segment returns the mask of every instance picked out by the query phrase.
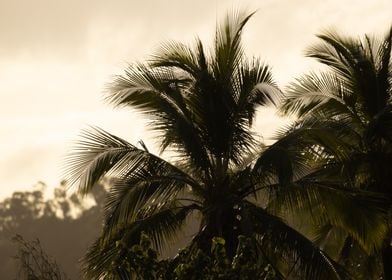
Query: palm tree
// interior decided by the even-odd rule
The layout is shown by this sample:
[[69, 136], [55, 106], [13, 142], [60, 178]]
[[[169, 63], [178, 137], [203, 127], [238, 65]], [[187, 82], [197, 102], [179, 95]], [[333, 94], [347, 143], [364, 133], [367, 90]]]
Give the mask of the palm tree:
[[[325, 193], [332, 197], [335, 186], [302, 181], [301, 189], [292, 185], [304, 174], [310, 174], [308, 151], [300, 151], [295, 145], [295, 134], [287, 135], [269, 147], [263, 146], [251, 130], [257, 108], [277, 101], [281, 94], [273, 80], [269, 67], [256, 59], [246, 60], [241, 44], [241, 32], [252, 15], [238, 14], [227, 16], [223, 24], [217, 28], [212, 49], [208, 54], [199, 38], [194, 47], [172, 42], [165, 44], [148, 63], [129, 66], [124, 75], [117, 77], [111, 85], [107, 100], [115, 106], [129, 106], [137, 109], [149, 117], [151, 129], [158, 133], [162, 151], [169, 151], [173, 154], [171, 162], [151, 153], [142, 142], [140, 148], [101, 129], [95, 128], [84, 131], [80, 141], [68, 158], [67, 171], [69, 181], [78, 184], [80, 192], [86, 194], [104, 176], [112, 177], [113, 185], [107, 198], [104, 230], [101, 236], [90, 249], [85, 259], [86, 278], [109, 277], [111, 270], [120, 275], [126, 274], [121, 265], [122, 256], [131, 245], [137, 243], [142, 230], [151, 237], [156, 247], [160, 248], [192, 219], [197, 218], [200, 224], [197, 232], [191, 241], [190, 247], [208, 250], [213, 236], [223, 237], [226, 241], [226, 248], [229, 256], [234, 257], [239, 235], [243, 235], [254, 238], [260, 258], [266, 259], [279, 271], [279, 262], [287, 262], [286, 267], [290, 266], [290, 272], [281, 272], [300, 275], [306, 279], [335, 279], [339, 277], [333, 261], [311, 242], [276, 215], [279, 201], [286, 205], [310, 201], [322, 208], [324, 214], [318, 217], [346, 226], [359, 239], [367, 238], [363, 224], [350, 224], [351, 215], [337, 214], [358, 195], [354, 192], [337, 193], [334, 199], [338, 204], [326, 203]], [[367, 223], [371, 237], [379, 231], [380, 227], [377, 218]], [[374, 212], [371, 208], [362, 209], [351, 203], [353, 209], [365, 217]], [[295, 195], [289, 192], [291, 185]]]
[[[324, 173], [339, 175], [345, 182], [345, 186], [375, 192], [389, 200], [386, 208], [390, 209], [392, 196], [392, 67], [391, 59], [392, 26], [382, 39], [366, 36], [362, 39], [341, 36], [335, 32], [326, 32], [318, 36], [322, 42], [308, 49], [307, 56], [317, 59], [328, 69], [320, 74], [311, 73], [300, 78], [289, 87], [287, 98], [282, 108], [286, 112], [296, 113], [301, 118], [297, 126], [304, 130], [315, 131], [335, 140], [331, 143], [316, 141], [312, 143], [324, 152]], [[392, 221], [390, 218], [385, 222], [388, 228], [381, 238], [382, 242], [380, 248], [365, 251], [373, 257], [379, 252], [383, 263], [385, 279], [392, 279]], [[341, 256], [347, 255], [354, 241], [348, 236], [342, 247]], [[330, 227], [326, 232], [331, 232], [334, 227]]]

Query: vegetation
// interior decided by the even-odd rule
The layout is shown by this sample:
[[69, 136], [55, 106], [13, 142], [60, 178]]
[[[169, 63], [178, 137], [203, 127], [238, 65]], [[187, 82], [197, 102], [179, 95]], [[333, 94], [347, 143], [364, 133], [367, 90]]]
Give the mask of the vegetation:
[[68, 279], [66, 275], [62, 272], [56, 262], [47, 255], [43, 250], [38, 239], [34, 241], [30, 242], [26, 242], [21, 235], [16, 235], [13, 239], [14, 242], [18, 244], [18, 253], [16, 257], [20, 262], [20, 270], [18, 274], [18, 279], [35, 280], [64, 280]]
[[[44, 260], [40, 256], [51, 255], [70, 279], [80, 279], [81, 275], [80, 270], [79, 260], [86, 251], [88, 247], [99, 234], [102, 222], [102, 206], [105, 195], [105, 191], [99, 185], [94, 188], [93, 195], [96, 205], [87, 206], [82, 201], [81, 197], [75, 194], [69, 195], [65, 192], [66, 185], [62, 182], [61, 186], [54, 189], [53, 197], [49, 199], [45, 198], [45, 184], [39, 183], [34, 187], [35, 191], [25, 192], [14, 192], [12, 196], [0, 201], [0, 274], [2, 279], [23, 279], [21, 275], [17, 276], [18, 266], [24, 269], [29, 269], [26, 265], [29, 258]], [[18, 237], [14, 243], [12, 240], [16, 234], [23, 236], [23, 240]], [[22, 251], [26, 253], [24, 259], [21, 255]], [[46, 253], [41, 254], [41, 246]], [[17, 261], [13, 256], [19, 256]], [[39, 239], [40, 243], [35, 242]]]
[[[122, 266], [125, 266], [130, 273], [120, 275], [120, 279], [128, 279], [159, 280], [211, 280], [216, 279], [227, 280], [276, 279], [276, 273], [269, 264], [262, 262], [255, 262], [257, 254], [252, 241], [248, 238], [240, 236], [237, 250], [233, 260], [227, 256], [225, 248], [225, 239], [213, 237], [212, 241], [211, 252], [208, 254], [199, 249], [190, 255], [189, 248], [180, 251], [175, 258], [167, 260], [158, 260], [156, 251], [152, 248], [150, 239], [146, 235], [142, 233], [140, 244], [134, 245], [129, 249], [127, 254], [124, 259]], [[114, 267], [115, 271], [119, 268]]]
[[[132, 264], [129, 253], [140, 249], [137, 244], [152, 255], [153, 265], [157, 264], [155, 253], [144, 246], [140, 236], [143, 231], [151, 237], [154, 248], [161, 250], [185, 225], [196, 224], [197, 229], [184, 254], [189, 262], [175, 270], [177, 277], [188, 275], [186, 265], [196, 266], [212, 252], [213, 266], [204, 265], [211, 275], [224, 266], [224, 272], [230, 274], [235, 270], [237, 248], [242, 246], [239, 239], [251, 240], [255, 263], [261, 263], [273, 271], [275, 278], [289, 277], [303, 279], [339, 279], [348, 273], [337, 263], [353, 243], [366, 255], [378, 254], [381, 250], [384, 262], [389, 263], [390, 229], [386, 221], [389, 202], [379, 194], [386, 194], [390, 180], [390, 140], [391, 63], [389, 59], [391, 51], [391, 35], [387, 36], [378, 49], [376, 41], [367, 37], [363, 43], [332, 34], [320, 35], [325, 44], [312, 48], [309, 53], [331, 68], [332, 72], [307, 75], [291, 86], [282, 111], [299, 113], [299, 121], [293, 126], [282, 131], [274, 144], [266, 146], [259, 142], [252, 128], [258, 106], [277, 104], [283, 96], [273, 80], [269, 67], [256, 59], [246, 59], [241, 44], [241, 34], [245, 25], [252, 15], [236, 14], [226, 18], [223, 24], [217, 28], [212, 48], [208, 53], [199, 38], [193, 47], [174, 42], [166, 43], [147, 63], [132, 65], [111, 84], [107, 100], [115, 106], [130, 106], [149, 116], [151, 129], [159, 135], [161, 150], [172, 153], [171, 162], [154, 154], [141, 142], [140, 148], [99, 128], [84, 131], [82, 138], [69, 156], [66, 169], [70, 182], [78, 185], [81, 193], [88, 194], [104, 175], [114, 180], [105, 205], [105, 224], [101, 235], [89, 250], [85, 258], [84, 272], [87, 279], [128, 279], [131, 272], [144, 273], [140, 265], [124, 265], [124, 260]], [[294, 221], [306, 216], [317, 226], [319, 243], [327, 242], [328, 232], [336, 230], [345, 236], [340, 256], [329, 255], [291, 226], [283, 217], [288, 214]], [[226, 252], [227, 257], [213, 258], [219, 252]], [[385, 277], [390, 277], [385, 264]]]
[[[160, 155], [152, 153], [142, 141], [134, 145], [99, 128], [85, 130], [66, 162], [67, 181], [78, 186], [80, 194], [66, 195], [65, 182], [55, 190], [53, 199], [45, 200], [42, 189], [30, 192], [17, 192], [0, 203], [0, 276], [10, 280], [16, 268], [10, 257], [18, 245], [16, 258], [20, 266], [18, 279], [68, 279], [60, 267], [72, 278], [79, 278], [77, 259], [87, 250], [83, 263], [83, 278], [88, 279], [199, 280], [296, 279], [392, 279], [392, 218], [391, 214], [392, 150], [392, 26], [382, 38], [369, 36], [354, 38], [331, 31], [318, 35], [319, 43], [308, 48], [307, 56], [318, 60], [324, 68], [318, 73], [312, 72], [296, 79], [283, 94], [274, 81], [269, 66], [255, 58], [247, 59], [241, 44], [241, 33], [253, 14], [236, 13], [228, 15], [218, 27], [210, 50], [197, 38], [193, 46], [171, 41], [166, 43], [146, 62], [131, 65], [109, 85], [107, 101], [115, 107], [128, 106], [144, 114], [150, 121], [150, 128], [156, 134], [160, 148]], [[295, 115], [295, 123], [278, 131], [273, 144], [267, 145], [259, 141], [261, 132], [253, 128], [259, 106], [274, 106], [284, 114]], [[84, 207], [80, 195], [93, 194], [97, 205], [89, 208]], [[102, 232], [98, 235], [101, 215], [105, 217]], [[105, 178], [111, 187], [107, 193], [102, 186]], [[58, 260], [59, 264], [43, 250], [45, 249]], [[95, 238], [95, 242], [87, 249], [87, 244]]]
[[[327, 32], [319, 35], [320, 43], [308, 49], [307, 55], [316, 59], [324, 65], [326, 70], [320, 74], [311, 73], [300, 78], [290, 86], [283, 109], [286, 112], [297, 113], [299, 121], [295, 129], [310, 131], [318, 134], [320, 139], [315, 142], [323, 162], [323, 176], [342, 179], [344, 187], [375, 192], [389, 201], [388, 208], [390, 208], [392, 173], [392, 65], [391, 60], [392, 26], [383, 38], [366, 36], [362, 39], [341, 36], [334, 32]], [[324, 225], [319, 231], [320, 236], [330, 236], [338, 234], [339, 238], [332, 241], [340, 245], [331, 248], [337, 253], [337, 258], [346, 264], [360, 255], [362, 260], [355, 268], [356, 272], [362, 268], [367, 280], [373, 274], [378, 277], [382, 274], [378, 268], [379, 263], [382, 262], [385, 279], [392, 279], [392, 249], [391, 245], [392, 231], [391, 215], [389, 213], [385, 225], [386, 229], [378, 232], [374, 236], [364, 227], [364, 232], [369, 238], [363, 243], [356, 242], [351, 234], [342, 234], [340, 228], [333, 225]], [[352, 223], [361, 223], [362, 216], [352, 216]], [[371, 240], [379, 240], [379, 244], [374, 244]], [[362, 249], [357, 248], [360, 244]]]

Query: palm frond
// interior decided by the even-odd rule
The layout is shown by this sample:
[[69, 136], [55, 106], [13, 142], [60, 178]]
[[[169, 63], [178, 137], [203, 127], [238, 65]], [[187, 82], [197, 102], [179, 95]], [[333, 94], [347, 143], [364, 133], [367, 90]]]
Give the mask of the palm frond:
[[207, 171], [209, 167], [208, 154], [204, 141], [200, 136], [200, 129], [195, 121], [194, 111], [189, 109], [188, 92], [191, 82], [190, 78], [179, 74], [172, 70], [166, 67], [149, 67], [145, 65], [138, 65], [129, 67], [124, 75], [117, 78], [110, 88], [108, 100], [115, 105], [128, 105], [141, 111], [153, 119], [150, 123], [150, 127], [159, 133], [162, 138], [161, 149], [163, 151], [169, 146], [176, 148], [178, 153], [188, 156], [189, 154], [191, 161], [195, 162], [195, 165]]
[[288, 88], [286, 98], [281, 106], [281, 110], [285, 113], [296, 114], [300, 119], [306, 115], [322, 116], [327, 119], [332, 117], [349, 118], [358, 122], [361, 123], [361, 120], [356, 111], [356, 101], [357, 97], [353, 94], [350, 88], [340, 79], [336, 75], [328, 73], [322, 73], [319, 75], [312, 73], [299, 78], [296, 82], [291, 84]]
[[137, 244], [141, 233], [144, 232], [153, 240], [153, 244], [156, 249], [160, 250], [165, 241], [174, 237], [184, 224], [189, 213], [195, 209], [192, 205], [186, 206], [178, 206], [174, 201], [164, 207], [155, 210], [144, 217], [142, 216], [137, 220], [130, 224], [126, 224], [119, 227], [117, 232], [108, 236], [104, 234], [96, 240], [94, 244], [89, 249], [83, 260], [83, 266], [84, 276], [88, 279], [100, 279], [111, 274], [124, 273], [129, 273], [126, 267], [122, 267], [124, 258], [131, 246]]
[[353, 50], [357, 50], [359, 46], [355, 40], [351, 38], [343, 37], [333, 30], [329, 30], [317, 35], [323, 42], [312, 46], [308, 48], [305, 54], [309, 57], [317, 59], [318, 61], [334, 70], [340, 77], [344, 79], [346, 83], [350, 82], [352, 77], [351, 74], [351, 66], [355, 64], [355, 59], [353, 56]]
[[289, 155], [287, 150], [282, 148], [277, 145], [274, 145], [263, 152], [256, 162], [253, 169], [253, 177], [258, 178], [267, 178], [269, 174], [275, 174], [279, 182], [282, 186], [286, 186], [292, 182], [293, 176], [293, 158]]
[[255, 12], [248, 14], [244, 12], [233, 12], [233, 15], [227, 15], [224, 22], [216, 30], [215, 47], [212, 60], [214, 77], [219, 81], [228, 84], [233, 72], [242, 60], [243, 54], [241, 43], [241, 34], [245, 25], [254, 14]]
[[154, 54], [151, 60], [149, 65], [154, 68], [159, 68], [163, 67], [170, 68], [177, 68], [187, 73], [191, 77], [195, 78], [199, 77], [202, 72], [207, 70], [207, 65], [208, 65], [204, 51], [203, 45], [200, 39], [196, 37], [196, 47], [192, 48], [184, 44], [177, 42], [170, 41], [165, 43], [161, 45], [160, 49]]
[[[159, 178], [175, 180], [191, 185], [197, 190], [199, 187], [191, 177], [168, 162], [144, 150], [139, 149], [127, 142], [99, 128], [93, 128], [82, 132], [82, 140], [79, 140], [72, 153], [67, 156], [65, 170], [66, 177], [71, 184], [77, 184], [80, 192], [85, 194], [89, 192], [94, 185], [105, 175], [124, 179], [140, 181], [156, 176]], [[152, 168], [159, 168], [159, 172], [155, 174], [151, 174]]]
[[255, 59], [249, 62], [244, 60], [239, 66], [237, 74], [233, 78], [233, 91], [235, 95], [236, 105], [237, 108], [236, 113], [237, 117], [243, 118], [248, 121], [251, 126], [257, 106], [269, 104], [276, 105], [280, 100], [282, 93], [278, 88], [272, 77], [272, 74], [269, 66]]
[[387, 89], [391, 87], [388, 77], [390, 70], [390, 50], [391, 38], [389, 33], [381, 44], [376, 40], [366, 36], [361, 40], [348, 37], [343, 37], [334, 32], [326, 32], [318, 36], [324, 43], [312, 47], [307, 54], [311, 57], [315, 58], [332, 69], [344, 82], [352, 91], [357, 97], [358, 103], [357, 107], [361, 108], [361, 112], [368, 118], [372, 117], [387, 104], [390, 94]]
[[64, 171], [65, 177], [70, 184], [77, 184], [81, 193], [85, 194], [112, 168], [120, 161], [128, 155], [136, 157], [142, 153], [142, 151], [138, 150], [135, 146], [120, 138], [110, 134], [103, 130], [98, 128], [92, 128], [88, 130], [84, 130], [81, 134], [82, 139], [78, 141], [70, 154], [66, 157]]
[[386, 218], [386, 214], [388, 207], [388, 202], [378, 194], [357, 190], [342, 188], [339, 182], [317, 180], [317, 176], [312, 174], [296, 182], [296, 185], [286, 189], [277, 196], [275, 203], [293, 211], [300, 209], [311, 214], [311, 218], [315, 224], [321, 224], [328, 223], [343, 229], [357, 240], [367, 252], [372, 253], [380, 249], [382, 245], [383, 239], [387, 231]]
[[319, 119], [307, 118], [303, 120], [292, 124], [277, 131], [275, 138], [277, 141], [273, 146], [278, 146], [291, 152], [291, 154], [306, 158], [313, 161], [327, 158], [342, 159], [347, 159], [356, 145], [360, 144], [362, 140], [362, 136], [356, 129], [357, 127], [351, 123], [350, 119], [329, 120]]
[[348, 138], [352, 139], [359, 136], [339, 122], [321, 122], [305, 120], [281, 130], [276, 137], [277, 141], [260, 153], [253, 167], [253, 175], [256, 180], [270, 174], [274, 174], [281, 186], [288, 186], [292, 181], [307, 175], [323, 164], [324, 161], [332, 157], [339, 159], [347, 156], [350, 147], [344, 140]]
[[[119, 225], [128, 224], [133, 222], [140, 218], [140, 215], [145, 212], [151, 212], [166, 206], [174, 201], [181, 201], [179, 200], [189, 201], [192, 196], [192, 202], [195, 206], [202, 204], [189, 193], [184, 192], [185, 186], [190, 186], [178, 175], [163, 175], [159, 174], [148, 174], [141, 178], [131, 178], [117, 180], [113, 185], [107, 197], [104, 209], [105, 211], [105, 225], [104, 230], [106, 234], [112, 233], [116, 231]], [[193, 193], [197, 193], [197, 189], [192, 189]]]
[[387, 104], [391, 104], [392, 90], [392, 83], [391, 79], [392, 73], [391, 61], [392, 39], [392, 25], [388, 31], [384, 39], [381, 43], [377, 44], [377, 57], [379, 61], [376, 62], [377, 72], [377, 80], [378, 90], [380, 97], [380, 107]]
[[249, 206], [249, 210], [254, 220], [254, 227], [259, 237], [259, 246], [266, 252], [280, 255], [287, 260], [292, 261], [292, 268], [298, 275], [304, 279], [341, 279], [340, 276], [344, 274], [337, 264], [326, 255], [309, 240], [298, 232], [286, 224], [279, 218], [270, 214], [260, 207], [253, 206]]

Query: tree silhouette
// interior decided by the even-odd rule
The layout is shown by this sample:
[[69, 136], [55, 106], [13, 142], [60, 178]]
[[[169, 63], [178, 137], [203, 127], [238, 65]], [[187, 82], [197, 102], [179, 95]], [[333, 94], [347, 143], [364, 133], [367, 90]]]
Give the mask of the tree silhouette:
[[[307, 54], [326, 66], [326, 71], [319, 74], [311, 73], [300, 78], [290, 86], [288, 97], [283, 107], [283, 111], [296, 113], [301, 119], [297, 126], [309, 134], [317, 132], [319, 138], [313, 137], [313, 145], [317, 145], [321, 155], [317, 158], [323, 160], [323, 172], [319, 175], [341, 180], [344, 187], [375, 192], [388, 200], [386, 207], [381, 208], [378, 212], [390, 211], [392, 195], [391, 189], [392, 173], [392, 67], [391, 59], [392, 26], [384, 37], [365, 36], [361, 39], [340, 35], [335, 32], [328, 32], [318, 35], [321, 42], [309, 48]], [[374, 236], [366, 226], [362, 232], [369, 237], [360, 243], [352, 234], [340, 234], [340, 238], [333, 241], [340, 246], [333, 247], [342, 261], [356, 264], [353, 270], [357, 271], [364, 267], [366, 279], [369, 279], [371, 269], [376, 270], [379, 260], [383, 263], [385, 279], [392, 279], [392, 230], [390, 213], [384, 221], [385, 230], [379, 230]], [[319, 229], [319, 236], [330, 236], [338, 234], [346, 228], [337, 227], [332, 223]], [[363, 216], [352, 216], [352, 223], [363, 224]]]
[[62, 272], [56, 262], [47, 255], [42, 249], [39, 240], [35, 240], [31, 242], [26, 242], [21, 235], [16, 235], [12, 240], [18, 245], [18, 251], [15, 257], [20, 263], [20, 268], [18, 272], [17, 278], [21, 280], [23, 279], [30, 280], [68, 280], [67, 276]]
[[53, 198], [48, 200], [44, 198], [43, 183], [38, 183], [39, 188], [36, 191], [16, 192], [10, 197], [3, 200], [0, 204], [0, 263], [1, 261], [0, 271], [1, 277], [5, 279], [15, 279], [18, 268], [18, 263], [13, 257], [17, 252], [17, 246], [10, 241], [15, 234], [20, 234], [27, 240], [26, 243], [32, 245], [29, 241], [39, 239], [43, 250], [56, 259], [60, 268], [72, 279], [80, 279], [80, 267], [79, 260], [83, 255], [89, 246], [98, 235], [102, 224], [102, 202], [105, 192], [103, 188], [99, 186], [94, 190], [94, 198], [96, 205], [89, 208], [82, 203], [82, 198], [75, 194], [68, 196], [65, 191], [66, 187], [65, 182], [58, 188], [54, 189]]
[[[377, 202], [368, 200], [354, 191], [339, 191], [339, 185], [316, 183], [307, 180], [317, 171], [309, 164], [314, 154], [313, 150], [301, 150], [303, 138], [294, 133], [286, 136], [270, 146], [265, 146], [258, 141], [251, 129], [257, 107], [277, 102], [281, 94], [272, 79], [269, 67], [255, 59], [246, 59], [241, 44], [241, 35], [244, 27], [252, 15], [240, 14], [227, 15], [223, 24], [217, 28], [212, 49], [208, 53], [199, 38], [193, 47], [173, 42], [166, 43], [148, 63], [132, 65], [127, 68], [124, 75], [117, 77], [111, 85], [107, 100], [115, 106], [128, 106], [137, 109], [151, 119], [150, 128], [158, 133], [162, 151], [171, 151], [174, 156], [169, 161], [151, 153], [142, 142], [140, 148], [101, 129], [95, 128], [84, 131], [81, 139], [67, 160], [67, 172], [70, 182], [77, 184], [81, 193], [89, 193], [96, 182], [105, 176], [111, 177], [114, 182], [105, 205], [105, 225], [101, 236], [91, 248], [85, 258], [85, 276], [90, 279], [105, 277], [121, 277], [128, 272], [120, 267], [117, 276], [110, 275], [109, 270], [113, 264], [120, 264], [128, 249], [138, 243], [140, 234], [143, 230], [152, 238], [154, 246], [160, 249], [186, 225], [192, 220], [197, 219], [199, 226], [190, 243], [190, 249], [209, 252], [212, 238], [217, 236], [225, 238], [225, 248], [230, 258], [234, 257], [240, 235], [254, 239], [257, 243], [258, 257], [265, 256], [277, 271], [308, 279], [336, 279], [339, 273], [332, 260], [311, 242], [290, 226], [276, 214], [280, 204], [288, 209], [295, 204], [316, 204], [320, 212], [319, 219], [332, 221], [349, 229], [352, 234], [360, 240], [368, 238], [362, 224], [351, 224], [351, 215], [355, 213], [363, 217], [374, 213]], [[371, 221], [366, 219], [367, 229], [372, 236], [384, 229], [380, 222], [382, 218], [374, 214]], [[119, 252], [118, 243], [125, 244]], [[345, 211], [348, 204], [351, 208], [349, 212]], [[368, 202], [368, 207], [359, 207]]]

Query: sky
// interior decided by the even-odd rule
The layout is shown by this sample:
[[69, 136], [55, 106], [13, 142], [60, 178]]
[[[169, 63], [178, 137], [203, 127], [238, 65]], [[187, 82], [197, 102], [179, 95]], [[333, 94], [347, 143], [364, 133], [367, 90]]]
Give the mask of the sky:
[[[58, 186], [62, 178], [62, 166], [64, 158], [81, 131], [91, 125], [98, 126], [133, 143], [141, 139], [152, 145], [154, 140], [145, 128], [146, 120], [130, 109], [112, 109], [103, 99], [106, 85], [130, 63], [146, 61], [162, 43], [169, 40], [192, 43], [197, 35], [209, 46], [211, 42], [216, 25], [228, 11], [239, 8], [257, 12], [246, 26], [243, 35], [243, 43], [247, 56], [259, 57], [271, 66], [275, 78], [282, 89], [296, 77], [312, 69], [317, 69], [317, 64], [303, 55], [304, 48], [317, 41], [315, 34], [332, 27], [343, 33], [358, 36], [365, 33], [383, 34], [392, 23], [392, 0], [275, 0], [253, 1], [205, 0], [192, 1], [178, 0], [110, 0], [55, 0], [0, 0], [0, 198], [9, 195], [14, 191], [30, 189], [39, 180], [51, 187]], [[279, 117], [272, 108], [260, 110], [255, 127], [267, 141], [276, 129], [288, 121]]]

